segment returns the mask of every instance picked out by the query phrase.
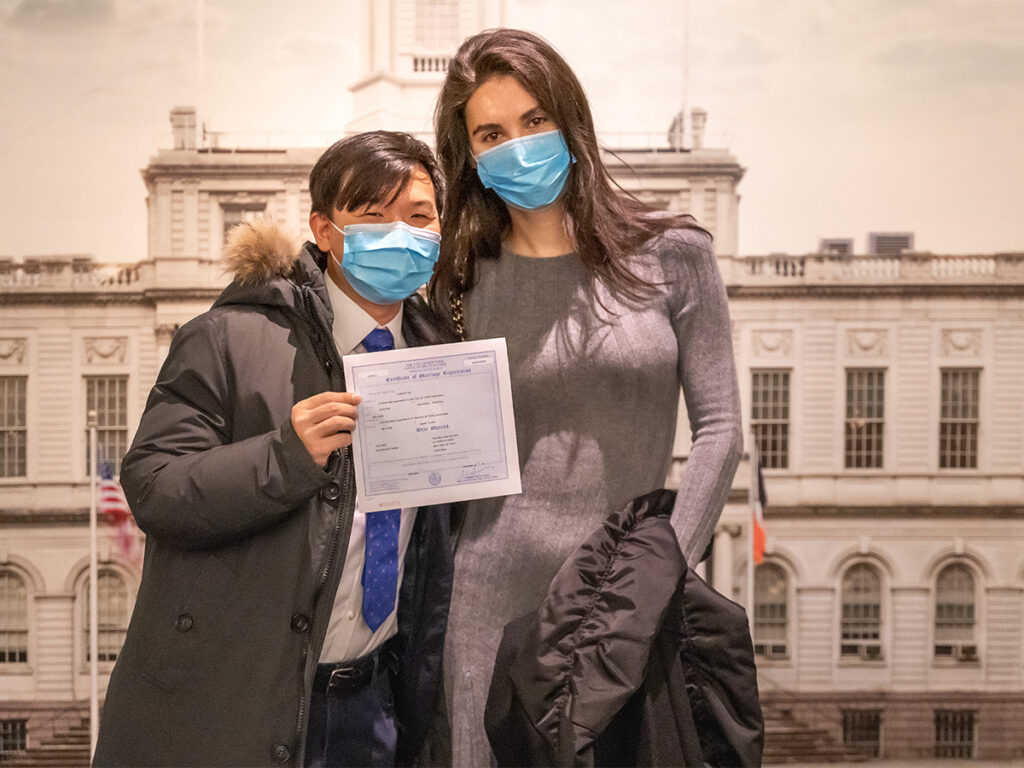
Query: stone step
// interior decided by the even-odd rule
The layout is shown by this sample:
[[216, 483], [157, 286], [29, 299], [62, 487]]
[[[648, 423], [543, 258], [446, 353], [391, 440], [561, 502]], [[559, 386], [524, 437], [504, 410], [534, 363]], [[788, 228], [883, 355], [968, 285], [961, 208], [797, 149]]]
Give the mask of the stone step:
[[52, 735], [24, 752], [0, 757], [0, 768], [89, 768], [90, 760], [90, 746], [91, 732], [88, 718], [67, 718], [67, 724], [61, 725]]
[[89, 768], [89, 750], [87, 748], [76, 753], [59, 753], [55, 754], [39, 749], [33, 749], [20, 754], [6, 758], [0, 763], [4, 768]]
[[89, 744], [91, 736], [88, 730], [83, 733], [59, 733], [50, 738], [41, 741], [41, 746], [70, 744], [75, 745]]
[[762, 760], [766, 764], [778, 764], [808, 762], [860, 763], [868, 758], [864, 753], [848, 749], [836, 740], [835, 736], [826, 729], [813, 727], [796, 718], [788, 708], [774, 709], [766, 707], [764, 711], [765, 741]]

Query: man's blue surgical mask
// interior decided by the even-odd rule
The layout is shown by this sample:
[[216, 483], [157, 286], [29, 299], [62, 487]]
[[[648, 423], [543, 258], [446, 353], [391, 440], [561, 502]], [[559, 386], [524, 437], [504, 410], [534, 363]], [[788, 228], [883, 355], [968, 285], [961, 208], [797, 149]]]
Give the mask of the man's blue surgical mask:
[[392, 304], [406, 298], [429, 280], [439, 256], [440, 235], [432, 231], [410, 226], [404, 222], [356, 224], [341, 228], [330, 222], [344, 237], [343, 257], [340, 261], [331, 253], [349, 284], [359, 295], [376, 304]]
[[549, 205], [559, 197], [568, 178], [571, 159], [565, 140], [560, 130], [556, 130], [512, 139], [476, 155], [478, 176], [485, 187], [492, 189], [505, 203], [524, 209], [532, 210]]

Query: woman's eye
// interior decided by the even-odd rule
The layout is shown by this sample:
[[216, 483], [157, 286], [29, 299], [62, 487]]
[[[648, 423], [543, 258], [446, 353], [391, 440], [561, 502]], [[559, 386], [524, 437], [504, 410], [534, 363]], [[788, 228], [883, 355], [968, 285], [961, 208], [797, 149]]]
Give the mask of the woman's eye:
[[531, 127], [537, 127], [544, 124], [548, 119], [544, 116], [535, 116], [530, 120], [529, 125]]
[[496, 132], [491, 132], [484, 135], [482, 139], [483, 142], [488, 143], [492, 142], [497, 140], [499, 136], [498, 132], [494, 131]]

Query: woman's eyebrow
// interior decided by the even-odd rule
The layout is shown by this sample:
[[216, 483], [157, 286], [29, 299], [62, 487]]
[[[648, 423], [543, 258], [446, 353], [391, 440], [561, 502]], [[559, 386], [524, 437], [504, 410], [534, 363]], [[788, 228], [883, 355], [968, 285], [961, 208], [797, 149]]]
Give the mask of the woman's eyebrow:
[[546, 117], [546, 112], [538, 105], [528, 110], [521, 115], [519, 119], [522, 124], [537, 116]]
[[481, 133], [486, 133], [495, 130], [501, 130], [502, 126], [497, 123], [487, 123], [476, 126], [471, 135], [475, 136]]

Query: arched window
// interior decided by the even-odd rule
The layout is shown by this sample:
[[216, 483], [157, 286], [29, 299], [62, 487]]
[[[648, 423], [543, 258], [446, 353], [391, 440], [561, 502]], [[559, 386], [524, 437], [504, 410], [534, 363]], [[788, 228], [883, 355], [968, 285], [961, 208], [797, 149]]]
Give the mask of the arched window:
[[881, 579], [876, 568], [863, 562], [849, 568], [843, 576], [842, 591], [841, 655], [873, 660], [882, 658], [881, 647]]
[[766, 563], [756, 567], [754, 578], [754, 650], [756, 654], [769, 658], [788, 658], [787, 633], [787, 581], [785, 571], [777, 565]]
[[965, 564], [955, 563], [946, 566], [939, 572], [936, 582], [935, 615], [935, 656], [967, 661], [977, 661], [977, 648], [974, 631], [975, 623], [975, 584], [972, 572]]
[[[97, 659], [101, 662], [112, 662], [116, 660], [124, 641], [128, 623], [128, 591], [124, 580], [116, 571], [109, 569], [101, 569], [98, 574], [97, 580], [98, 592], [98, 652]], [[84, 644], [86, 661], [90, 660], [89, 632], [90, 628], [89, 603], [89, 582], [86, 578], [83, 604], [84, 614], [82, 625], [85, 631]]]
[[28, 603], [26, 585], [19, 575], [9, 570], [0, 570], [0, 664], [12, 664], [28, 662]]

